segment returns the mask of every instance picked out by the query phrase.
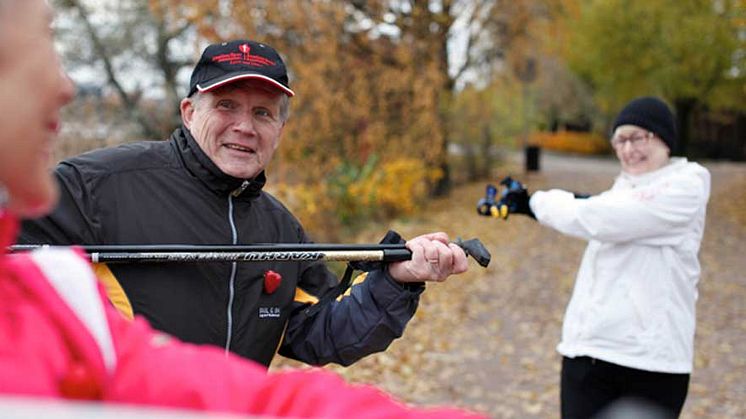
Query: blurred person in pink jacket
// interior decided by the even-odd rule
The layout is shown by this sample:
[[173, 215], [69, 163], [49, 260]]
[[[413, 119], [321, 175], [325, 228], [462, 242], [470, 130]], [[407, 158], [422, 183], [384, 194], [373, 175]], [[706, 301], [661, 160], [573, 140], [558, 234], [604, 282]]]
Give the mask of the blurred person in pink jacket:
[[52, 12], [44, 0], [0, 0], [0, 79], [3, 95], [0, 101], [0, 216], [0, 335], [0, 395], [91, 400], [104, 402], [177, 407], [273, 416], [312, 417], [418, 417], [451, 418], [477, 416], [457, 409], [417, 409], [400, 404], [372, 386], [350, 386], [336, 375], [322, 371], [289, 371], [270, 375], [258, 364], [225, 354], [218, 348], [189, 345], [152, 330], [144, 320], [127, 321], [108, 303], [87, 261], [73, 250], [46, 249], [27, 254], [7, 255], [4, 249], [13, 243], [18, 231], [18, 217], [37, 216], [51, 210], [57, 197], [56, 185], [49, 172], [53, 142], [60, 125], [60, 108], [74, 96], [74, 87], [63, 71], [55, 51], [50, 27]]

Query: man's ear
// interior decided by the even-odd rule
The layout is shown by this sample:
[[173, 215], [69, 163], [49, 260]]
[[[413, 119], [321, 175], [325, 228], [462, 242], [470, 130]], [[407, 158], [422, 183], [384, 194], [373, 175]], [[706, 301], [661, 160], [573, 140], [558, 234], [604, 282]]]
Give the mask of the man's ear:
[[188, 129], [191, 129], [191, 124], [193, 120], [194, 111], [195, 105], [192, 99], [188, 98], [184, 98], [180, 103], [180, 112], [183, 125]]
[[277, 136], [277, 141], [275, 141], [273, 148], [273, 150], [276, 150], [279, 146], [281, 142], [283, 130], [285, 126], [285, 122], [283, 122], [279, 129]]

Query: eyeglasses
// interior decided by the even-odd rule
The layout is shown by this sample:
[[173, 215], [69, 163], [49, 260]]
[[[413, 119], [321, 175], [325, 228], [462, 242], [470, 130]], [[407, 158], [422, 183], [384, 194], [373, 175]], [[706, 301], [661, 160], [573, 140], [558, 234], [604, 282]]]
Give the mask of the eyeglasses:
[[639, 148], [647, 144], [649, 140], [654, 134], [651, 132], [646, 132], [644, 133], [635, 133], [629, 136], [615, 135], [611, 140], [611, 144], [615, 149], [619, 149], [623, 148], [625, 143], [629, 143], [633, 148]]

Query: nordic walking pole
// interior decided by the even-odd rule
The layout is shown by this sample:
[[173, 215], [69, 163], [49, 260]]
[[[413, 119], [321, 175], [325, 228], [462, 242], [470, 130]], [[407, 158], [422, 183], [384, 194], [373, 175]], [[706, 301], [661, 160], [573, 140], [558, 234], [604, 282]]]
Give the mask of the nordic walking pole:
[[[76, 246], [83, 250], [93, 263], [145, 263], [168, 262], [252, 262], [275, 261], [312, 261], [316, 260], [337, 261], [369, 261], [391, 262], [402, 261], [411, 259], [411, 252], [402, 244], [371, 244], [357, 245], [335, 244], [281, 244], [242, 245], [88, 245]], [[458, 239], [454, 242], [462, 248], [466, 254], [474, 258], [483, 268], [489, 265], [491, 255], [478, 239], [465, 240]], [[26, 251], [43, 248], [68, 247], [66, 246], [40, 245], [16, 245], [11, 247], [11, 251]]]

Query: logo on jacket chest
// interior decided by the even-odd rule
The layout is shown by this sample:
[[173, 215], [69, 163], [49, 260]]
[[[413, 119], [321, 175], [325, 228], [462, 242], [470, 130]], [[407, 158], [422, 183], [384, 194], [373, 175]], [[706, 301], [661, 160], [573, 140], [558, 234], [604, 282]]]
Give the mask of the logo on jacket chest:
[[279, 318], [280, 316], [280, 312], [281, 312], [279, 307], [259, 307], [259, 318]]
[[[282, 281], [282, 277], [279, 273], [272, 270], [267, 270], [264, 274], [264, 278], [263, 289], [265, 294], [270, 295], [274, 293], [279, 287]], [[271, 306], [267, 307], [258, 307], [258, 314], [260, 319], [271, 318], [280, 318], [281, 310], [279, 306]]]

